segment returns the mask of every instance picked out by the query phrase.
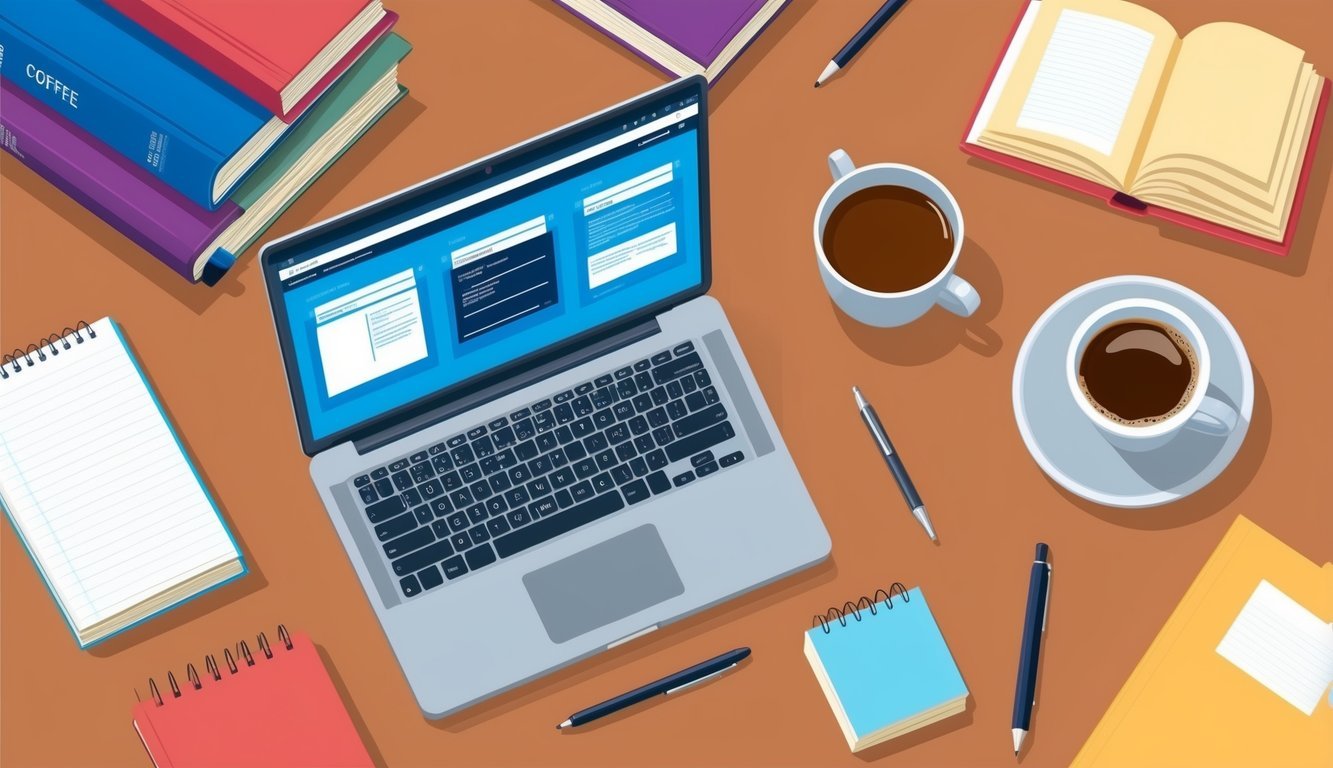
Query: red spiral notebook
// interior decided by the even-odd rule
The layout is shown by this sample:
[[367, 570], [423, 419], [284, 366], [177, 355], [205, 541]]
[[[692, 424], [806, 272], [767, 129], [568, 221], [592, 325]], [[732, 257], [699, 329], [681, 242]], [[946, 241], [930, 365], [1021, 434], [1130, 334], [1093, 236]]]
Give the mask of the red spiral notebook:
[[271, 644], [262, 632], [253, 646], [243, 641], [220, 656], [207, 655], [202, 672], [191, 663], [182, 680], [169, 673], [163, 686], [150, 678], [150, 697], [134, 707], [133, 724], [157, 768], [263, 768], [358, 768], [374, 766], [314, 644], [305, 634], [290, 634], [280, 626], [277, 640]]
[[[965, 129], [960, 146], [963, 152], [1060, 186], [1105, 200], [1109, 207], [1131, 215], [1152, 217], [1278, 256], [1288, 256], [1297, 230], [1330, 95], [1330, 80], [1324, 79], [1317, 89], [1310, 133], [1303, 158], [1298, 159], [1299, 169], [1295, 176], [1295, 188], [1290, 210], [1281, 240], [1269, 239], [1173, 209], [1142, 201], [1110, 186], [984, 146], [975, 141], [985, 123], [979, 124], [985, 110], [995, 108], [987, 103], [998, 77], [1002, 80], [1010, 76], [1017, 52], [1011, 56], [1010, 50], [1017, 43], [1021, 49], [1032, 26], [1036, 10], [1044, 0], [1025, 0], [997, 58]], [[1077, 43], [1085, 46], [1098, 43], [1095, 37]]]

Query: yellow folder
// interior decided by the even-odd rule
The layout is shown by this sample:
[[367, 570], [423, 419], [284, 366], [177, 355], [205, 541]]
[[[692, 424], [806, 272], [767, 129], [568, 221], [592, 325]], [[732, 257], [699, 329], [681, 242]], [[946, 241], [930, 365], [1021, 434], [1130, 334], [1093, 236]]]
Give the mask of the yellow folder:
[[1333, 563], [1320, 567], [1242, 516], [1235, 521], [1076, 757], [1074, 766], [1267, 766], [1333, 766], [1333, 709], [1325, 699], [1308, 716], [1217, 653], [1217, 646], [1260, 583], [1264, 579], [1325, 621], [1333, 620]]

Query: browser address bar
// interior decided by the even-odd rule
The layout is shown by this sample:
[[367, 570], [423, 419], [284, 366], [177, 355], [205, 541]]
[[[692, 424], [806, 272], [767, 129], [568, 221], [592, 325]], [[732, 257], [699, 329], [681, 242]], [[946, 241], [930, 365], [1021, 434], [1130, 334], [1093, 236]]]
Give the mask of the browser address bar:
[[698, 114], [699, 106], [695, 103], [617, 136], [556, 160], [539, 168], [532, 170], [389, 227], [292, 266], [279, 270], [279, 280], [285, 280], [369, 247], [411, 230], [446, 217], [465, 209], [571, 167], [596, 156], [638, 140]]

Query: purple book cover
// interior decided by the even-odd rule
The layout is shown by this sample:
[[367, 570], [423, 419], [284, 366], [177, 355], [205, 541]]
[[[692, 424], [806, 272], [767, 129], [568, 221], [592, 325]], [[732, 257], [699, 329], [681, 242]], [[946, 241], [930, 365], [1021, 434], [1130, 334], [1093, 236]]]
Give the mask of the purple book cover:
[[241, 209], [229, 200], [216, 210], [208, 212], [71, 123], [32, 99], [5, 79], [0, 84], [0, 146], [59, 189], [182, 276], [195, 281], [194, 265], [202, 250], [241, 214]]
[[[766, 4], [768, 0], [600, 0], [603, 4], [624, 16], [705, 68], [711, 66], [723, 50]], [[658, 68], [673, 74], [627, 41], [571, 8], [561, 0], [555, 0], [572, 13], [619, 42]]]

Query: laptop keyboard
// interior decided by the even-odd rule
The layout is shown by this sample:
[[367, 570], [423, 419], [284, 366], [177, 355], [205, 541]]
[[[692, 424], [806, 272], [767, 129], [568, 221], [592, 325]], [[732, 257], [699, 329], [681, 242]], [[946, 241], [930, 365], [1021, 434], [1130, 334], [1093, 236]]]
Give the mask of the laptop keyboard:
[[[745, 459], [741, 450], [718, 457], [710, 449], [736, 436], [730, 417], [694, 344], [687, 341], [452, 437], [359, 476], [352, 481], [405, 597], [412, 597], [659, 494], [712, 475]], [[690, 468], [668, 477], [667, 465], [688, 459]]]

